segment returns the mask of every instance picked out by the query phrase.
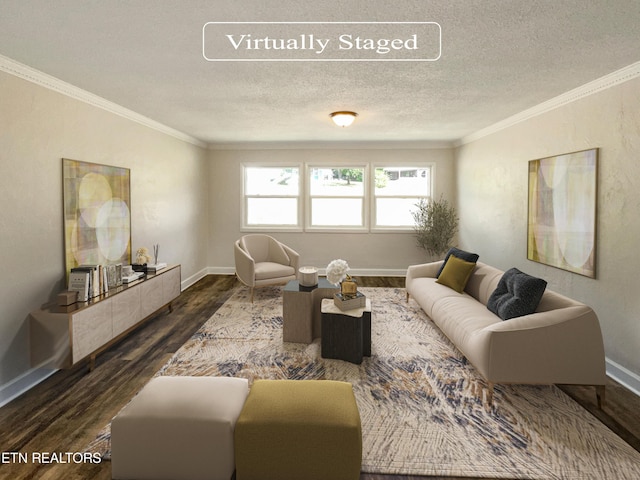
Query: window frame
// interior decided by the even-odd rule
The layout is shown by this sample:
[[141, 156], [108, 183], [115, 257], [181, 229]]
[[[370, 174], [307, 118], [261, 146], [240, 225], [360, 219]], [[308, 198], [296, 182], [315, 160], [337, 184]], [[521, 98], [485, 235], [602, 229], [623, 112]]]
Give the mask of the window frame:
[[[241, 162], [240, 184], [241, 220], [240, 232], [267, 232], [271, 231], [286, 232], [349, 233], [410, 233], [414, 231], [414, 226], [386, 226], [377, 224], [377, 199], [382, 198], [403, 198], [416, 199], [416, 203], [421, 198], [429, 199], [435, 197], [436, 174], [436, 162], [357, 162], [337, 162]], [[430, 169], [430, 180], [429, 184], [430, 194], [421, 196], [411, 195], [376, 195], [375, 180], [375, 173], [378, 168], [403, 168]], [[363, 170], [362, 196], [335, 196], [311, 195], [311, 173], [313, 168], [328, 169], [340, 169], [357, 168]], [[298, 170], [298, 195], [282, 195], [246, 194], [246, 175], [249, 168], [279, 169], [294, 168]], [[334, 226], [312, 225], [312, 202], [314, 198], [357, 199], [362, 199], [362, 207], [361, 214], [362, 226]], [[249, 225], [248, 220], [249, 208], [249, 198], [296, 198], [297, 217], [295, 225], [275, 224]]]
[[[384, 163], [376, 162], [371, 165], [370, 192], [370, 201], [371, 205], [370, 209], [371, 215], [371, 232], [405, 233], [414, 231], [414, 225], [404, 226], [386, 226], [377, 224], [377, 198], [416, 199], [416, 202], [423, 198], [426, 199], [434, 198], [434, 193], [436, 164], [433, 162], [402, 162]], [[406, 168], [429, 169], [429, 194], [420, 196], [412, 195], [396, 195], [386, 196], [376, 195], [375, 180], [375, 173], [378, 168], [392, 168], [394, 167], [401, 168]]]
[[[304, 196], [304, 180], [302, 176], [304, 173], [304, 167], [302, 163], [284, 162], [275, 163], [265, 162], [243, 162], [241, 165], [241, 173], [240, 177], [241, 186], [240, 190], [241, 204], [241, 232], [266, 232], [270, 231], [289, 232], [303, 232], [303, 206], [301, 200]], [[296, 168], [298, 171], [298, 195], [278, 195], [246, 194], [246, 178], [247, 170], [252, 168], [279, 169]], [[248, 224], [248, 220], [249, 208], [248, 204], [250, 198], [296, 198], [297, 216], [295, 225], [287, 224], [264, 224], [252, 225]]]
[[[359, 162], [339, 162], [323, 163], [313, 162], [305, 165], [305, 227], [305, 231], [312, 232], [339, 233], [365, 233], [369, 232], [369, 201], [368, 197], [370, 164]], [[311, 194], [311, 173], [314, 168], [325, 169], [345, 169], [354, 168], [363, 169], [362, 196], [324, 196]], [[337, 199], [355, 199], [360, 198], [362, 201], [361, 212], [362, 226], [312, 225], [312, 202], [314, 198]]]

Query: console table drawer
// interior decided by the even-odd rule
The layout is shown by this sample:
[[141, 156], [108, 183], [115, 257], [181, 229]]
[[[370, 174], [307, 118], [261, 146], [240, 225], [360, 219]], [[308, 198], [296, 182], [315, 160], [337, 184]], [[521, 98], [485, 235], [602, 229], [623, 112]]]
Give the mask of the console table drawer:
[[111, 316], [112, 312], [112, 301], [109, 300], [98, 303], [91, 308], [84, 309], [72, 315], [71, 319], [72, 337], [72, 360], [74, 363], [84, 358], [99, 348], [105, 343], [105, 339], [110, 340], [113, 336]]

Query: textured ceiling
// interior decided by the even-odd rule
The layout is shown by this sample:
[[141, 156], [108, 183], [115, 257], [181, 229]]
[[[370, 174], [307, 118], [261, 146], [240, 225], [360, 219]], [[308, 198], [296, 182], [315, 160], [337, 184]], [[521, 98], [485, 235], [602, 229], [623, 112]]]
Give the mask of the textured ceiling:
[[[451, 142], [640, 60], [640, 0], [587, 1], [557, 0], [350, 1], [238, 0], [172, 1], [0, 0], [0, 54], [60, 79], [210, 144], [247, 142], [434, 141]], [[212, 22], [437, 22], [442, 28], [442, 54], [436, 62], [208, 62], [203, 55], [203, 25]], [[343, 130], [330, 124], [329, 112], [346, 109], [358, 111], [359, 117], [352, 127]]]

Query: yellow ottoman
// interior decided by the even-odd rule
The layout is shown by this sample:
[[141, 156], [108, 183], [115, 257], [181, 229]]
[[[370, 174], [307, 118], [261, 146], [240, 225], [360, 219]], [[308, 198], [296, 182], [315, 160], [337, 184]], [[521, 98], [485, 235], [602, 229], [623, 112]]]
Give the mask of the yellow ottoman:
[[324, 380], [256, 380], [252, 387], [235, 426], [236, 480], [359, 480], [362, 454], [362, 441], [360, 417], [352, 387], [349, 383]]

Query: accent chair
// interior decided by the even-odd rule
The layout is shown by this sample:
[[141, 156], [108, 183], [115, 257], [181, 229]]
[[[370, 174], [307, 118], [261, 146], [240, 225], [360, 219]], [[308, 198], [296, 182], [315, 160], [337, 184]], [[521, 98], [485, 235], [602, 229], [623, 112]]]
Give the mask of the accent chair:
[[239, 280], [251, 289], [251, 303], [253, 300], [255, 287], [271, 285], [284, 284], [291, 280], [297, 279], [297, 275], [299, 260], [299, 254], [295, 251], [269, 235], [261, 234], [248, 234], [235, 241], [234, 250], [236, 274]]

